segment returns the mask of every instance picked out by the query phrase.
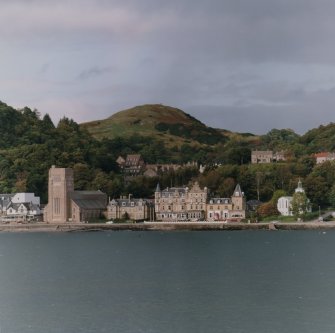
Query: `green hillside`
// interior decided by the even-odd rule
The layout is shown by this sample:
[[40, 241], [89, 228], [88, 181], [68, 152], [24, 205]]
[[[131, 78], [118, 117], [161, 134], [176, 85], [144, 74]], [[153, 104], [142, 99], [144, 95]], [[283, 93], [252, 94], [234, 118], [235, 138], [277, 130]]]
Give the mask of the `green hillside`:
[[179, 109], [158, 104], [148, 104], [121, 111], [106, 119], [81, 124], [92, 136], [98, 139], [107, 138], [112, 139], [118, 137], [132, 137], [134, 134], [158, 139], [170, 146], [179, 146], [184, 143], [199, 144], [206, 144], [211, 145], [226, 141], [226, 136], [218, 130], [208, 127], [188, 114]]
[[[311, 154], [322, 150], [335, 151], [335, 124], [329, 124], [311, 130], [302, 136], [289, 129], [273, 129], [264, 135], [258, 136], [251, 133], [238, 133], [210, 128], [181, 110], [161, 105], [146, 105], [119, 112], [107, 119], [79, 125], [74, 121], [65, 117], [55, 126], [48, 115], [41, 117], [38, 111], [25, 108], [18, 110], [0, 102], [0, 193], [33, 192], [40, 196], [43, 203], [47, 202], [47, 179], [49, 166], [70, 167], [74, 169], [76, 189], [94, 190], [98, 188], [112, 197], [131, 194], [135, 197], [151, 197], [158, 181], [162, 187], [186, 185], [190, 180], [198, 180], [202, 186], [207, 186], [216, 196], [229, 196], [237, 182], [241, 185], [247, 197], [251, 199], [259, 197], [261, 201], [269, 201], [278, 190], [283, 190], [288, 194], [293, 192], [299, 179], [302, 179], [306, 193], [315, 207], [335, 206], [335, 163], [326, 163], [316, 166]], [[130, 182], [126, 182], [115, 161], [119, 155], [136, 154], [141, 154], [146, 163], [169, 163], [184, 164], [194, 161], [207, 166], [205, 174], [199, 174], [198, 168], [186, 168], [160, 175], [154, 178], [136, 177]], [[258, 164], [249, 164], [252, 149], [284, 150], [289, 158], [286, 163]]]

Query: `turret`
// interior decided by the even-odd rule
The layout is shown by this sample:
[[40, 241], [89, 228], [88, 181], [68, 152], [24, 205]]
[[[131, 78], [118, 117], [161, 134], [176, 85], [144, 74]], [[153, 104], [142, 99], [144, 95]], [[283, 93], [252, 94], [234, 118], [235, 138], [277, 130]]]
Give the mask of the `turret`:
[[246, 202], [244, 194], [241, 189], [240, 185], [238, 183], [235, 188], [234, 192], [231, 198], [232, 199], [233, 209], [236, 210], [245, 210], [246, 208]]

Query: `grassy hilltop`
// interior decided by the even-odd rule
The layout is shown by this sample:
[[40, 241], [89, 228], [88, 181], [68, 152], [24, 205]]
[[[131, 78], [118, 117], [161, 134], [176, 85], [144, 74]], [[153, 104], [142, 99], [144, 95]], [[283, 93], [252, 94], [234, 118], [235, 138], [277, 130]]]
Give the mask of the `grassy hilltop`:
[[147, 104], [118, 112], [107, 119], [94, 121], [81, 124], [92, 136], [98, 139], [107, 138], [112, 139], [118, 137], [122, 137], [129, 138], [135, 134], [160, 140], [169, 146], [180, 146], [185, 143], [196, 145], [203, 144], [211, 145], [226, 141], [226, 137], [221, 131], [208, 127], [193, 117], [179, 109], [159, 104]]

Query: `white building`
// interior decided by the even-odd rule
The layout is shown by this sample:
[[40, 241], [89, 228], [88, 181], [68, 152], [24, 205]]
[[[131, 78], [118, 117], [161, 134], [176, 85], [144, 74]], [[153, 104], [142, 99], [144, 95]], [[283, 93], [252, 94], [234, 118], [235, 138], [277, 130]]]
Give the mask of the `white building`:
[[284, 216], [293, 216], [292, 208], [291, 204], [293, 197], [291, 196], [284, 196], [279, 198], [277, 204], [277, 208], [281, 215]]
[[40, 198], [36, 197], [34, 193], [14, 193], [12, 194], [0, 194], [0, 219], [3, 221], [21, 221], [34, 220], [38, 219], [42, 216], [42, 212], [40, 206]]
[[34, 204], [30, 203], [14, 203], [12, 202], [7, 208], [6, 215], [7, 217], [11, 217], [14, 221], [15, 219], [20, 220], [30, 220], [35, 218], [38, 216], [42, 216], [42, 212], [39, 206], [39, 205]]
[[[283, 196], [279, 198], [277, 204], [277, 208], [281, 215], [284, 216], [293, 216], [292, 205], [293, 196]], [[305, 192], [302, 186], [302, 183], [299, 179], [298, 186], [295, 190], [295, 193], [303, 193]], [[307, 212], [312, 212], [310, 204], [308, 208], [307, 207]]]
[[314, 154], [315, 159], [316, 157], [316, 162], [317, 164], [321, 164], [327, 161], [334, 161], [335, 159], [335, 153], [331, 152], [319, 152], [321, 153]]

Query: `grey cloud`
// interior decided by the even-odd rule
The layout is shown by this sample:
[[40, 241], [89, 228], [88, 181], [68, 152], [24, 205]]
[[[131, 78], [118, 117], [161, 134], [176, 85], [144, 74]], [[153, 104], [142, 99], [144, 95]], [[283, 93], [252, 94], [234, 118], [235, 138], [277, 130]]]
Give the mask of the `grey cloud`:
[[[335, 85], [335, 45], [333, 41], [335, 2], [330, 0], [166, 0], [58, 0], [14, 0], [1, 5], [0, 20], [0, 35], [3, 39], [0, 85], [4, 99], [18, 95], [29, 102], [29, 96], [34, 96], [34, 100], [41, 100], [40, 106], [51, 107], [59, 99], [64, 107], [63, 113], [71, 112], [73, 102], [77, 111], [83, 109], [80, 120], [90, 120], [87, 104], [100, 111], [93, 117], [104, 117], [120, 109], [142, 103], [159, 102], [183, 108], [213, 126], [219, 124], [228, 129], [263, 132], [274, 127], [293, 127], [301, 131], [332, 119], [331, 106], [335, 101], [330, 88]], [[31, 90], [22, 84], [22, 76], [40, 82], [48, 78], [47, 90], [35, 83], [28, 86], [40, 88]], [[48, 92], [53, 97], [46, 103], [42, 102]], [[56, 82], [72, 82], [65, 88]], [[17, 55], [25, 54], [25, 63]], [[69, 96], [74, 96], [75, 102], [69, 100]], [[53, 65], [41, 67], [43, 63]]]
[[[0, 14], [0, 27], [3, 35], [7, 29], [11, 35], [18, 30], [17, 37], [24, 32], [25, 38], [27, 33], [44, 35], [48, 39], [51, 33], [66, 38], [94, 39], [103, 36], [109, 41], [118, 40], [121, 46], [136, 42], [153, 47], [156, 57], [167, 52], [185, 60], [191, 59], [203, 61], [235, 61], [260, 62], [267, 61], [321, 63], [334, 63], [335, 55], [335, 47], [333, 41], [333, 33], [335, 26], [332, 13], [335, 9], [335, 3], [328, 0], [321, 0], [317, 2], [310, 0], [229, 0], [193, 1], [189, 0], [155, 1], [151, 0], [101, 1], [75, 0], [70, 2], [64, 1], [49, 1], [35, 0], [26, 4], [23, 0], [4, 5]], [[9, 25], [7, 21], [16, 18], [20, 13], [25, 15], [13, 25]]]
[[247, 105], [225, 105], [217, 106], [209, 105], [185, 107], [188, 111], [212, 127], [223, 128], [230, 130], [242, 132], [250, 132], [258, 134], [264, 134], [273, 128], [289, 128], [293, 129], [298, 133], [302, 134], [311, 129], [317, 127], [321, 124], [326, 124], [330, 122], [334, 122], [334, 116], [333, 107], [335, 103], [335, 87], [328, 90], [322, 90], [303, 94], [303, 97], [296, 100], [294, 102], [281, 105], [271, 104], [266, 105], [264, 104], [251, 103]]
[[78, 80], [85, 80], [93, 78], [109, 73], [113, 72], [113, 68], [109, 67], [100, 67], [96, 66], [85, 70], [80, 73], [77, 77]]

